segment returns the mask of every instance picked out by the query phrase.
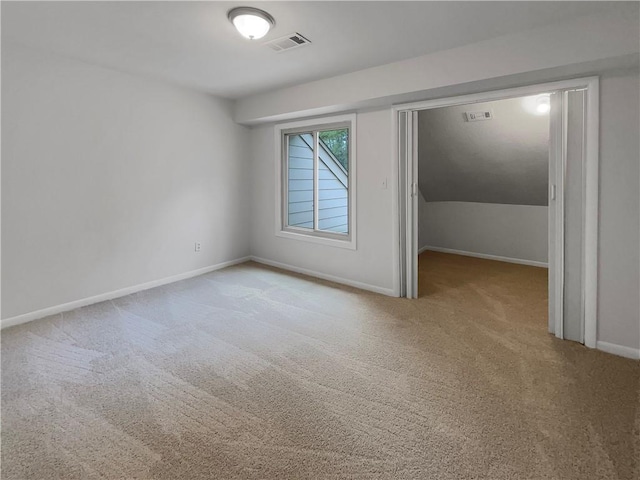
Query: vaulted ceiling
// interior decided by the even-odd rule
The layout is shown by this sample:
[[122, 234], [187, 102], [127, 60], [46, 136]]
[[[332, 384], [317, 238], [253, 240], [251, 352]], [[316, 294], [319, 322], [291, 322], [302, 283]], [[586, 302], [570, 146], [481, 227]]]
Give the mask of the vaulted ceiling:
[[[536, 114], [536, 97], [526, 97], [482, 103], [425, 110], [419, 113], [419, 188], [427, 201], [453, 201], [529, 205], [548, 205], [549, 114]], [[467, 122], [465, 112], [490, 111], [494, 117], [490, 120]]]
[[[18, 2], [2, 1], [2, 42], [11, 41], [123, 71], [157, 78], [229, 98], [236, 98], [277, 88], [345, 73], [443, 50], [614, 8], [628, 8], [613, 2], [249, 2], [50, 2]], [[240, 37], [226, 18], [226, 11], [240, 5], [252, 5], [268, 11], [276, 18], [276, 27], [263, 39], [254, 43]], [[310, 46], [286, 52], [277, 53], [267, 48], [264, 42], [298, 31], [313, 41]]]

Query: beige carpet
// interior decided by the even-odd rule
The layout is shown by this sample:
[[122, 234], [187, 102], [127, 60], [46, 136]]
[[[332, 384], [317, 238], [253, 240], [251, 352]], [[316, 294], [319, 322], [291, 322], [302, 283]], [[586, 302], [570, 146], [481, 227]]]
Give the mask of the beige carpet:
[[546, 333], [546, 270], [441, 254], [421, 256], [421, 299], [413, 301], [389, 298], [289, 274], [250, 263], [2, 331], [2, 477], [6, 479], [341, 479], [638, 479], [640, 364], [558, 340]]

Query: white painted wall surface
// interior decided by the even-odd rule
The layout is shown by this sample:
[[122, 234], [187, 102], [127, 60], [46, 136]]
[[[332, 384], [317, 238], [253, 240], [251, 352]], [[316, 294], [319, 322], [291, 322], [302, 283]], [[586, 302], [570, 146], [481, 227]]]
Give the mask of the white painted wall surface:
[[420, 195], [419, 208], [419, 248], [436, 247], [473, 253], [546, 264], [548, 260], [548, 206], [518, 205], [469, 202], [426, 202]]
[[[2, 319], [236, 259], [249, 254], [249, 203], [247, 193], [248, 175], [245, 146], [249, 130], [233, 123], [230, 103], [212, 97], [2, 42]], [[194, 253], [194, 241], [202, 242], [202, 252]]]
[[[358, 245], [355, 251], [275, 237], [273, 126], [256, 127], [250, 134], [250, 165], [245, 161], [246, 130], [230, 122], [230, 104], [214, 98], [89, 65], [2, 44], [2, 254], [3, 318], [230, 260], [249, 254], [374, 287], [390, 293], [398, 274], [393, 258], [395, 244], [392, 118], [389, 110], [360, 112], [358, 127]], [[616, 55], [632, 56], [637, 66], [637, 19], [612, 19], [592, 26], [605, 29], [603, 48], [586, 48], [582, 40], [600, 36], [574, 29], [555, 31], [552, 43], [563, 46], [561, 55], [541, 44], [541, 55], [503, 56], [507, 40], [443, 54], [448, 68], [415, 71], [396, 64], [377, 76], [367, 71], [247, 99], [238, 104], [237, 117], [249, 123], [280, 115], [300, 117], [321, 111], [341, 111], [370, 95], [386, 95], [385, 104], [420, 87], [419, 98], [432, 98], [467, 75], [476, 64], [464, 62], [479, 48], [492, 57], [477, 82], [464, 85], [465, 93], [504, 86], [496, 76], [520, 73], [518, 84], [555, 80], [560, 73], [552, 65], [603, 59], [616, 66]], [[601, 108], [598, 341], [640, 349], [639, 274], [640, 215], [638, 70], [605, 75], [601, 83]], [[194, 236], [204, 243], [201, 255], [193, 254]], [[388, 178], [388, 190], [380, 186]]]
[[[380, 183], [384, 177], [391, 179], [393, 170], [391, 114], [389, 110], [359, 113], [358, 142], [360, 168], [358, 172], [358, 250], [353, 252], [277, 238], [274, 234], [274, 186], [264, 178], [273, 178], [273, 157], [263, 153], [273, 150], [273, 126], [254, 127], [252, 132], [253, 210], [251, 251], [260, 257], [376, 286], [391, 288], [397, 273], [392, 256], [394, 245], [393, 198], [396, 189], [390, 182], [388, 190], [381, 190]], [[599, 242], [598, 340], [634, 349], [640, 348], [640, 330], [638, 295], [640, 289], [639, 270], [639, 221], [640, 215], [639, 186], [638, 118], [640, 114], [638, 98], [638, 71], [634, 69], [613, 74], [605, 74], [601, 84], [600, 207]]]
[[[637, 41], [640, 31], [637, 13], [626, 15], [617, 10], [604, 15], [595, 15], [424, 56], [245, 98], [237, 102], [235, 117], [239, 122], [250, 124], [325, 114], [353, 109], [388, 106], [392, 104], [492, 90], [573, 77], [605, 74], [601, 84], [600, 190], [599, 245], [598, 341], [640, 350], [639, 220], [640, 214], [638, 132], [639, 128], [638, 71], [640, 45]], [[359, 188], [373, 190], [384, 173], [394, 169], [390, 155], [373, 166], [364, 165]], [[252, 234], [252, 244], [265, 243], [261, 251], [263, 256], [274, 254], [283, 262], [298, 261], [299, 253], [289, 256], [284, 248], [275, 249], [271, 239], [261, 238], [267, 230], [260, 228]], [[363, 277], [359, 269], [372, 269], [355, 254], [358, 261], [347, 269], [315, 259], [314, 264], [324, 264], [324, 271]], [[378, 131], [373, 139], [373, 147], [387, 148], [392, 141], [392, 132]], [[395, 270], [386, 269], [376, 272], [375, 282], [388, 283]], [[380, 231], [391, 232], [396, 226], [382, 215]], [[378, 167], [381, 175], [372, 175], [365, 170]], [[631, 69], [614, 74], [605, 73], [623, 68]], [[260, 136], [264, 134], [254, 135], [254, 149]], [[373, 185], [365, 185], [367, 176]]]
[[[393, 221], [393, 189], [390, 181], [393, 169], [391, 161], [392, 145], [391, 133], [392, 117], [388, 110], [362, 113], [358, 115], [356, 136], [358, 157], [357, 184], [357, 251], [275, 236], [275, 184], [276, 166], [273, 124], [252, 129], [252, 163], [253, 181], [250, 189], [253, 195], [251, 246], [252, 254], [260, 258], [331, 276], [372, 287], [376, 290], [392, 294], [395, 264], [393, 257], [394, 240]], [[381, 184], [383, 178], [389, 179], [389, 187], [385, 190]]]
[[598, 302], [598, 340], [618, 345], [639, 349], [640, 345], [640, 207], [640, 145], [638, 139], [640, 128], [640, 85], [638, 72], [606, 75], [601, 79], [600, 188]]

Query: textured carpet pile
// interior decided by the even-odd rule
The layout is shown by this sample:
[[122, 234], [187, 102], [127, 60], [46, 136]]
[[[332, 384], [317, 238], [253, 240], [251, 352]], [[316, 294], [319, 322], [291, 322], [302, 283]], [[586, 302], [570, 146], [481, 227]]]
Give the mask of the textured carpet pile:
[[429, 252], [420, 257], [420, 300], [395, 299], [290, 274], [249, 263], [2, 331], [2, 479], [17, 479], [639, 479], [640, 450], [639, 363], [557, 340], [546, 332], [547, 270]]

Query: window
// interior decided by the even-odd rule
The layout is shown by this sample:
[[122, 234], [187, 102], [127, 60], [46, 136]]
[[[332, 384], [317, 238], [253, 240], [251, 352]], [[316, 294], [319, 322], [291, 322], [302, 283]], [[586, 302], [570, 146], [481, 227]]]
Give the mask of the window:
[[278, 172], [280, 185], [279, 208], [280, 214], [276, 235], [355, 249], [354, 215], [355, 165], [355, 144], [353, 136], [355, 124], [355, 114], [318, 121], [281, 125], [276, 128], [277, 140], [280, 147]]

